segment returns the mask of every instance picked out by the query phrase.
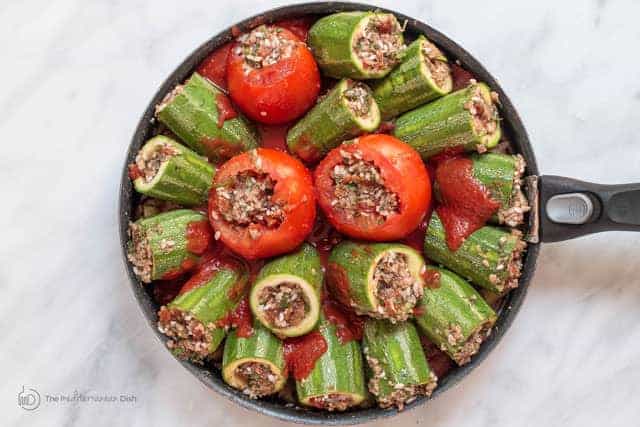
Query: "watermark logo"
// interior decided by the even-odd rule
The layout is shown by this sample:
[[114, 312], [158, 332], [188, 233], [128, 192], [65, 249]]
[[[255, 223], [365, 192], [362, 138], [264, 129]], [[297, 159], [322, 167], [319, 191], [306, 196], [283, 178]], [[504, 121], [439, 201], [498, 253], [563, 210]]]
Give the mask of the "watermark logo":
[[40, 395], [37, 390], [23, 386], [22, 391], [18, 393], [18, 405], [25, 410], [30, 411], [37, 409], [40, 405], [41, 399]]

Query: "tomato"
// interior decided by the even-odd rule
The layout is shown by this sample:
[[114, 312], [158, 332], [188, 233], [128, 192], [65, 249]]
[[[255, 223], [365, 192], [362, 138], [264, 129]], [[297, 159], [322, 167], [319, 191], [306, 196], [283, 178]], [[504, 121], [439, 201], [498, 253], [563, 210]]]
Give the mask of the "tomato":
[[[315, 171], [315, 183], [319, 205], [329, 221], [338, 231], [354, 238], [376, 241], [386, 241], [404, 238], [419, 226], [429, 206], [431, 199], [431, 185], [428, 173], [418, 153], [408, 145], [392, 136], [384, 134], [373, 134], [358, 138], [350, 143], [346, 143], [331, 151], [320, 163]], [[354, 215], [349, 214], [341, 205], [335, 194], [336, 186], [331, 174], [335, 166], [342, 163], [345, 153], [351, 156], [355, 152], [363, 161], [373, 163], [378, 170], [384, 187], [396, 196], [397, 207], [385, 216], [371, 212], [367, 214], [358, 214], [365, 211], [359, 208]]]
[[214, 51], [199, 65], [196, 71], [201, 75], [205, 77], [217, 85], [225, 89], [227, 88], [226, 80], [227, 62], [231, 46], [231, 43], [227, 43]]
[[[233, 157], [220, 167], [215, 176], [209, 198], [209, 218], [218, 238], [233, 251], [250, 260], [269, 257], [288, 252], [300, 245], [312, 230], [316, 214], [315, 199], [311, 175], [300, 161], [285, 153], [273, 149], [259, 148]], [[259, 194], [267, 195], [258, 200], [269, 200], [271, 211], [275, 211], [274, 220], [266, 214], [255, 215], [247, 219], [243, 216], [252, 211], [246, 207], [246, 199], [239, 199], [249, 191], [231, 193], [229, 189], [240, 188], [252, 190], [259, 187], [255, 182], [269, 182], [268, 189]], [[245, 187], [240, 187], [243, 177], [249, 184]]]
[[306, 42], [308, 36], [309, 28], [313, 25], [314, 19], [309, 17], [302, 17], [300, 18], [293, 18], [280, 21], [276, 22], [274, 25], [284, 28], [290, 31], [296, 35], [301, 40]]
[[250, 118], [256, 121], [267, 124], [281, 124], [294, 120], [302, 115], [315, 104], [320, 88], [320, 74], [312, 54], [305, 44], [293, 33], [287, 29], [272, 26], [268, 27], [257, 27], [250, 35], [257, 31], [278, 31], [279, 38], [293, 42], [291, 54], [287, 57], [280, 58], [277, 62], [257, 68], [249, 67], [245, 61], [241, 40], [236, 41], [231, 50], [227, 64], [227, 81], [231, 98], [240, 109]]

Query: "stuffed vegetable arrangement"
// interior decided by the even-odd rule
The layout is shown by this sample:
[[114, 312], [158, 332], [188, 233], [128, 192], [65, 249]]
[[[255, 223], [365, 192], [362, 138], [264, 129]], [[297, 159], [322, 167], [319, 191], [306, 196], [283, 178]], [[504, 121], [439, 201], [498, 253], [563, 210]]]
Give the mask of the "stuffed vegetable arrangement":
[[254, 399], [273, 395], [306, 406], [332, 411], [373, 404], [399, 408], [421, 396], [429, 396], [451, 366], [468, 363], [491, 332], [501, 296], [518, 285], [525, 244], [518, 229], [529, 207], [520, 187], [525, 165], [522, 156], [510, 154], [502, 143], [497, 94], [452, 62], [427, 37], [405, 40], [402, 25], [391, 13], [347, 12], [326, 16], [314, 21], [305, 18], [258, 26], [211, 54], [184, 83], [174, 88], [156, 108], [157, 134], [143, 145], [128, 169], [135, 188], [141, 195], [138, 219], [130, 224], [128, 257], [139, 280], [152, 289], [159, 306], [158, 329], [168, 337], [167, 346], [178, 357], [219, 369], [225, 382]]

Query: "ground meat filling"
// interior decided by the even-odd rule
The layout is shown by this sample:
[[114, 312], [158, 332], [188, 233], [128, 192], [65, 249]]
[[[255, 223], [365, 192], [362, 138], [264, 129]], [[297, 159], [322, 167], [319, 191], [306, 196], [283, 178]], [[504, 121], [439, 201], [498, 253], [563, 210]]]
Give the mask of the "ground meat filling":
[[373, 99], [369, 90], [361, 83], [356, 83], [344, 91], [343, 95], [351, 111], [358, 117], [366, 117], [369, 113], [372, 105]]
[[249, 232], [253, 238], [258, 238], [259, 232], [255, 227], [259, 225], [269, 228], [276, 228], [284, 221], [284, 209], [278, 204], [273, 202], [272, 198], [276, 182], [268, 174], [251, 171], [243, 171], [234, 177], [231, 183], [216, 188], [217, 202], [217, 210], [224, 220], [234, 225], [242, 227], [249, 227]]
[[246, 362], [239, 365], [235, 370], [235, 377], [242, 383], [242, 392], [253, 398], [255, 398], [269, 395], [274, 393], [277, 380], [278, 379], [271, 369], [269, 365], [258, 362]]
[[414, 278], [409, 269], [408, 259], [406, 254], [391, 251], [386, 253], [382, 257], [378, 262], [373, 273], [373, 279], [375, 283], [374, 292], [378, 303], [377, 314], [379, 317], [388, 319], [392, 322], [407, 320], [417, 302], [423, 296], [423, 285], [421, 281]]
[[514, 227], [522, 223], [524, 219], [524, 214], [530, 210], [527, 199], [522, 190], [522, 177], [524, 173], [526, 165], [524, 159], [521, 155], [516, 155], [516, 165], [514, 174], [513, 187], [509, 207], [505, 208], [501, 208], [498, 212], [499, 223], [506, 224], [511, 227]]
[[155, 110], [157, 114], [161, 112], [175, 97], [181, 94], [184, 90], [184, 86], [182, 85], [177, 85], [174, 89], [167, 94], [165, 96], [161, 102], [157, 105]]
[[508, 274], [507, 279], [505, 283], [504, 290], [512, 289], [517, 287], [519, 279], [522, 273], [522, 257], [526, 247], [526, 242], [522, 238], [522, 231], [515, 229], [510, 233], [518, 237], [515, 247], [506, 266]]
[[446, 59], [440, 50], [433, 44], [427, 41], [425, 41], [422, 46], [423, 57], [433, 79], [437, 86], [441, 88], [451, 79], [451, 71]]
[[262, 25], [247, 34], [242, 35], [239, 39], [240, 43], [237, 49], [236, 53], [242, 55], [244, 59], [245, 71], [249, 71], [273, 65], [283, 59], [289, 58], [292, 54], [295, 42], [282, 36], [282, 29], [277, 27], [268, 26]]
[[[461, 366], [470, 362], [472, 356], [478, 352], [481, 345], [491, 332], [491, 323], [489, 322], [484, 324], [476, 331], [465, 341], [460, 325], [452, 324], [447, 330], [447, 341], [451, 346], [461, 345], [459, 349], [454, 353], [453, 358], [457, 364]], [[440, 349], [444, 351], [444, 346]]]
[[389, 15], [383, 15], [371, 18], [354, 39], [354, 49], [357, 56], [366, 70], [379, 71], [388, 69], [396, 65], [399, 60], [400, 54], [404, 47], [401, 38], [402, 29], [396, 19]]
[[141, 150], [137, 155], [135, 159], [135, 164], [139, 171], [142, 173], [144, 181], [147, 183], [151, 182], [157, 174], [160, 168], [165, 162], [180, 153], [175, 147], [167, 143], [161, 143], [154, 145], [152, 150]]
[[343, 411], [354, 405], [354, 400], [352, 396], [343, 394], [335, 393], [330, 393], [320, 396], [316, 396], [309, 398], [309, 405], [320, 409], [324, 409], [330, 411]]
[[132, 242], [127, 253], [128, 260], [132, 263], [134, 272], [144, 283], [151, 283], [151, 278], [153, 265], [153, 261], [151, 249], [145, 233], [136, 223], [130, 223], [129, 228], [129, 232]]
[[177, 353], [179, 357], [197, 362], [202, 362], [210, 356], [210, 345], [212, 340], [211, 331], [216, 328], [214, 324], [205, 325], [190, 314], [179, 309], [162, 306], [159, 312], [158, 330], [170, 338], [166, 344], [169, 349]]
[[274, 327], [282, 329], [297, 326], [303, 321], [309, 309], [309, 305], [307, 301], [302, 288], [299, 284], [295, 283], [284, 282], [274, 286], [270, 286], [263, 288], [258, 296], [259, 307], [268, 323]]
[[331, 204], [336, 208], [342, 210], [348, 218], [363, 217], [371, 217], [382, 222], [391, 215], [399, 212], [399, 204], [397, 195], [386, 188], [379, 168], [372, 162], [364, 160], [360, 151], [350, 152], [341, 149], [342, 162], [334, 166], [331, 174], [334, 184], [334, 198]]
[[483, 136], [492, 134], [497, 131], [498, 123], [498, 112], [493, 102], [487, 102], [483, 96], [479, 87], [476, 87], [470, 100], [463, 107], [471, 113], [473, 120], [473, 126], [478, 135]]
[[404, 406], [412, 402], [419, 396], [430, 396], [437, 385], [437, 376], [431, 371], [428, 382], [421, 384], [405, 384], [399, 383], [393, 384], [393, 391], [387, 395], [381, 397], [380, 390], [380, 383], [383, 381], [389, 381], [380, 363], [376, 358], [366, 355], [367, 362], [372, 371], [372, 375], [368, 384], [369, 391], [376, 397], [380, 407], [387, 408], [394, 406], [403, 411]]

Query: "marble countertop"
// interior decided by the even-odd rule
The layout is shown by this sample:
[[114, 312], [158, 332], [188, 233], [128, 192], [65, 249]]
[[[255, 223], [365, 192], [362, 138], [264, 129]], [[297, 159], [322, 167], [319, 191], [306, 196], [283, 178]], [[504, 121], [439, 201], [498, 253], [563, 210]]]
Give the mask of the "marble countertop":
[[[138, 118], [159, 84], [193, 48], [232, 22], [286, 2], [261, 0], [205, 0], [182, 2], [179, 9], [170, 1], [27, 0], [3, 2], [0, 8], [1, 74], [4, 88], [0, 93], [0, 178], [2, 241], [0, 248], [0, 322], [5, 330], [0, 336], [0, 401], [5, 425], [27, 426], [142, 425], [277, 426], [285, 423], [239, 408], [212, 393], [176, 363], [155, 338], [133, 299], [121, 260], [117, 231], [117, 191], [124, 155]], [[640, 421], [640, 234], [610, 233], [542, 247], [537, 274], [518, 318], [495, 352], [454, 390], [420, 408], [371, 425], [488, 426], [632, 426]], [[418, 1], [374, 1], [425, 21], [461, 43], [493, 73], [519, 109], [536, 150], [541, 172], [606, 183], [640, 182], [640, 25], [640, 3], [634, 0], [552, 1], [523, 2], [501, 1], [468, 2], [444, 0]], [[23, 387], [38, 390], [43, 401], [38, 409], [27, 412], [16, 405]], [[77, 395], [116, 395], [117, 402], [64, 402]]]

